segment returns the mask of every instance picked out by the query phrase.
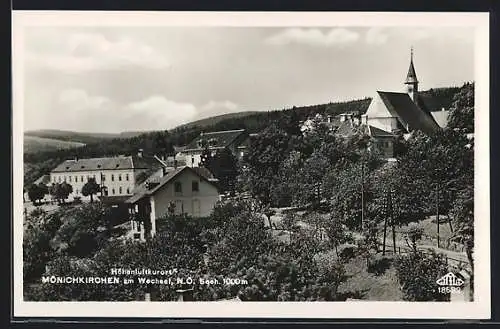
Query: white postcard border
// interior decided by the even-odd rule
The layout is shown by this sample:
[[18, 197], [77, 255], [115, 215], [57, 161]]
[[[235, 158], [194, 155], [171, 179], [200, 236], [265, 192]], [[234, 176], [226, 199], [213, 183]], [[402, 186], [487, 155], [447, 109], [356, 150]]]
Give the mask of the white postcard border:
[[[199, 317], [206, 318], [238, 317], [251, 318], [353, 318], [464, 319], [486, 319], [491, 317], [490, 246], [489, 145], [489, 13], [481, 13], [328, 12], [163, 12], [103, 12], [13, 11], [13, 127], [14, 233], [14, 317], [134, 317], [187, 318]], [[192, 26], [301, 26], [305, 27], [332, 26], [458, 26], [470, 26], [476, 28], [475, 47], [475, 144], [475, 302], [452, 303], [414, 302], [271, 302], [181, 302], [23, 302], [22, 263], [23, 206], [22, 201], [23, 173], [23, 105], [24, 72], [23, 61], [24, 49], [23, 26]]]

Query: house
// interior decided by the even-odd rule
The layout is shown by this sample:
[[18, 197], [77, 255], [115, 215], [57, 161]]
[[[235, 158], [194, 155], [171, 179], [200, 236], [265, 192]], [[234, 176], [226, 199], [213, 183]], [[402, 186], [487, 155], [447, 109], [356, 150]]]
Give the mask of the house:
[[385, 155], [389, 158], [393, 156], [393, 140], [399, 132], [406, 136], [416, 129], [429, 134], [446, 127], [449, 113], [445, 108], [446, 105], [439, 99], [429, 94], [423, 94], [419, 93], [417, 77], [413, 61], [413, 49], [411, 50], [410, 64], [405, 82], [406, 88], [405, 92], [399, 92], [377, 91], [373, 97], [371, 102], [365, 114], [361, 115], [361, 124], [367, 126], [367, 131], [374, 139]]
[[134, 235], [142, 240], [148, 235], [154, 236], [156, 232], [156, 220], [169, 213], [180, 215], [184, 214], [194, 217], [205, 217], [210, 215], [217, 202], [221, 200], [217, 184], [218, 180], [206, 169], [202, 167], [197, 167], [183, 166], [171, 170], [163, 169], [161, 175], [155, 174], [150, 177], [134, 191], [134, 195], [125, 201], [129, 206], [130, 212], [133, 217], [138, 216], [144, 225], [139, 225], [137, 220], [132, 220], [131, 224]]
[[201, 161], [201, 156], [204, 150], [207, 148], [214, 154], [219, 150], [226, 149], [230, 150], [237, 159], [241, 159], [244, 155], [246, 150], [246, 146], [245, 144], [249, 137], [247, 133], [243, 128], [238, 130], [232, 130], [203, 133], [203, 132], [196, 138], [187, 145], [176, 155], [176, 159], [183, 159], [188, 167], [198, 167]]
[[43, 175], [33, 182], [34, 185], [45, 184], [43, 185], [50, 186], [51, 184], [51, 180], [50, 175]]
[[163, 164], [155, 157], [144, 156], [141, 149], [137, 154], [138, 155], [95, 158], [86, 158], [82, 159], [76, 158], [65, 161], [52, 170], [50, 174], [50, 184], [66, 182], [72, 186], [73, 192], [69, 198], [74, 198], [75, 196], [82, 197], [81, 191], [84, 185], [92, 178], [101, 186], [102, 196], [116, 197], [131, 196], [135, 187], [140, 183], [144, 176], [149, 177], [152, 171], [162, 168]]

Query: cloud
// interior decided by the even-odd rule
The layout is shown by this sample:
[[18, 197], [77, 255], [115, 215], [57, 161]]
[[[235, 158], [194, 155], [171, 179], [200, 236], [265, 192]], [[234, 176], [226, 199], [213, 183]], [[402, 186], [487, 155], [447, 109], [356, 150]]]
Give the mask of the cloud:
[[126, 123], [130, 126], [135, 128], [131, 128], [128, 130], [161, 130], [170, 129], [182, 124], [195, 120], [198, 111], [194, 105], [189, 103], [180, 103], [167, 99], [163, 96], [155, 95], [143, 100], [129, 104], [125, 108]]
[[223, 101], [214, 101], [212, 100], [207, 103], [201, 107], [202, 112], [203, 111], [212, 111], [218, 109], [222, 109], [231, 111], [235, 111], [238, 109], [238, 105], [232, 102], [227, 100]]
[[324, 47], [349, 44], [355, 42], [359, 39], [359, 33], [343, 28], [333, 28], [326, 32], [321, 31], [320, 29], [312, 28], [307, 29], [299, 28], [289, 28], [266, 39], [266, 42], [273, 45], [284, 45], [293, 43], [310, 45], [311, 46], [324, 46]]
[[382, 27], [373, 27], [369, 29], [368, 29], [365, 35], [365, 39], [368, 44], [372, 44], [377, 45], [385, 44], [388, 40], [390, 35], [386, 32], [388, 31]]
[[[28, 61], [35, 64], [58, 70], [73, 72], [108, 69], [117, 69], [130, 66], [136, 66], [154, 69], [161, 69], [169, 66], [167, 59], [161, 54], [149, 46], [131, 38], [123, 37], [113, 40], [107, 39], [104, 35], [97, 33], [72, 33], [68, 34], [62, 34], [58, 37], [65, 39], [63, 43], [59, 43], [59, 47], [54, 47], [55, 43], [49, 43], [50, 47], [43, 49], [39, 44], [36, 50], [29, 53], [27, 57]], [[50, 33], [47, 37], [54, 37], [54, 33]]]

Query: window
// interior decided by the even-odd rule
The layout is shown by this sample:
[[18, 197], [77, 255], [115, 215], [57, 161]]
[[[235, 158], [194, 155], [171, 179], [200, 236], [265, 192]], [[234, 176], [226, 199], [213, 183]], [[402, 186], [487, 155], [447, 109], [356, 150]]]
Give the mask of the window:
[[192, 191], [194, 192], [198, 192], [199, 190], [199, 182], [197, 181], [192, 181]]
[[114, 174], [112, 174], [111, 177], [111, 181], [114, 181]]
[[118, 180], [121, 181], [122, 179], [122, 177], [120, 173], [118, 176]]
[[129, 174], [126, 174], [125, 177], [126, 181], [129, 181]]
[[107, 180], [106, 179], [104, 174], [101, 174], [101, 180], [103, 181]]
[[115, 189], [113, 187], [112, 192], [111, 194], [114, 195], [115, 193]]
[[78, 182], [78, 176], [74, 176], [74, 181], [77, 182]]
[[72, 177], [70, 176], [68, 178], [70, 183], [71, 181], [72, 183]]
[[84, 181], [84, 177], [83, 174], [80, 178], [80, 181], [83, 182]]
[[130, 189], [128, 187], [126, 191], [128, 195], [129, 193], [130, 195]]
[[61, 176], [58, 176], [58, 182], [61, 182]]
[[66, 176], [64, 176], [63, 179], [64, 182], [66, 182]]
[[86, 176], [87, 182], [90, 180], [90, 176], [88, 175]]
[[120, 185], [119, 190], [119, 194], [122, 194], [122, 188]]
[[182, 193], [182, 186], [181, 182], [175, 182], [174, 185], [174, 191], [177, 193]]
[[94, 182], [96, 178], [95, 174], [94, 173], [93, 178]]

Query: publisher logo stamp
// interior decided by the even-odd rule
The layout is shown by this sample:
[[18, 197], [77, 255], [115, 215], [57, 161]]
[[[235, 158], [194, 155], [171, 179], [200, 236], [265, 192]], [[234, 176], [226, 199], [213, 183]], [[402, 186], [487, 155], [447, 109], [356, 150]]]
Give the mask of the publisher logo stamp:
[[453, 273], [451, 272], [450, 272], [438, 279], [436, 282], [439, 286], [438, 290], [439, 290], [440, 293], [446, 293], [459, 292], [461, 291], [461, 287], [464, 283], [464, 281]]

